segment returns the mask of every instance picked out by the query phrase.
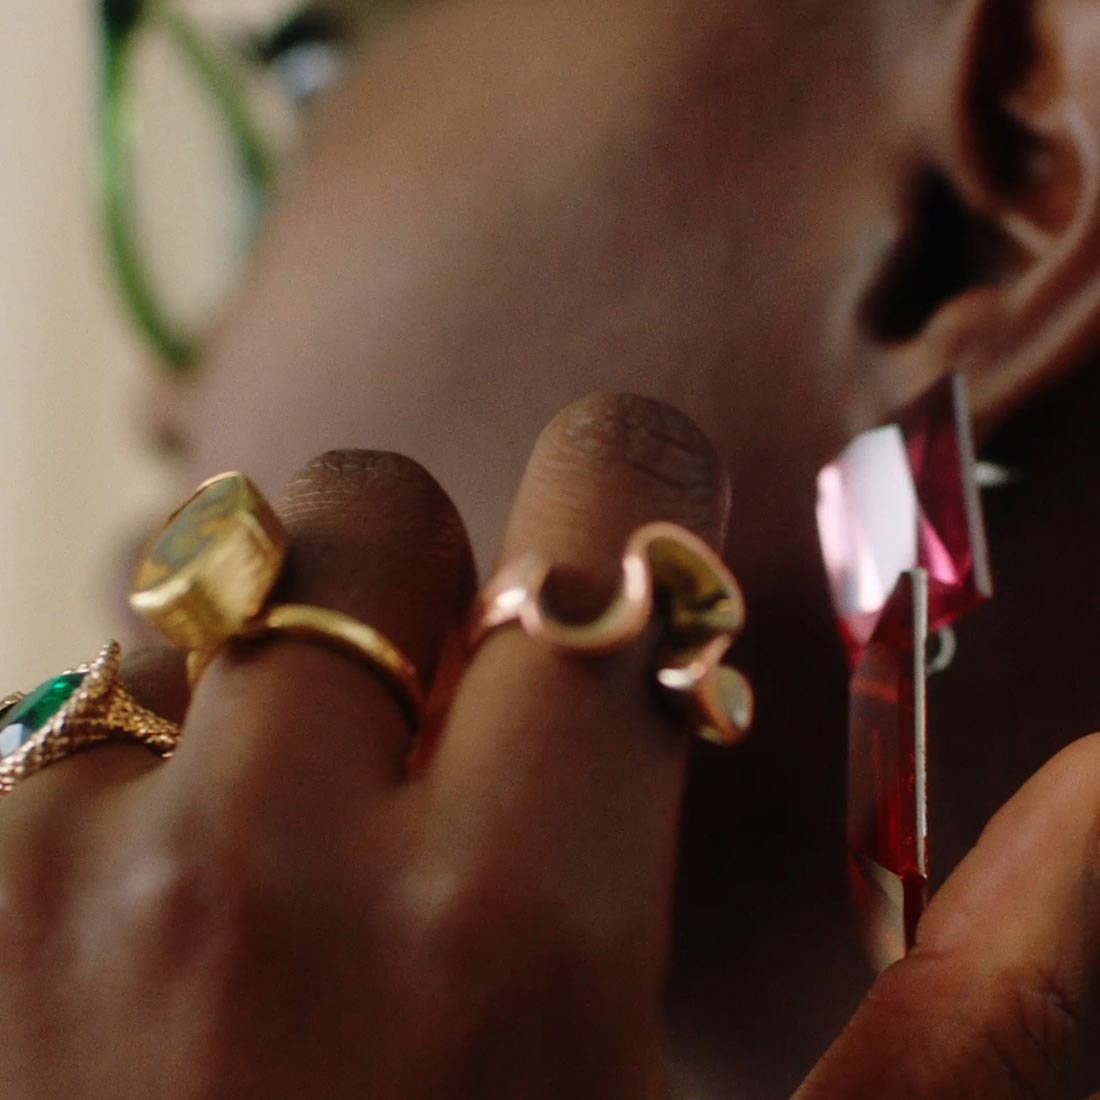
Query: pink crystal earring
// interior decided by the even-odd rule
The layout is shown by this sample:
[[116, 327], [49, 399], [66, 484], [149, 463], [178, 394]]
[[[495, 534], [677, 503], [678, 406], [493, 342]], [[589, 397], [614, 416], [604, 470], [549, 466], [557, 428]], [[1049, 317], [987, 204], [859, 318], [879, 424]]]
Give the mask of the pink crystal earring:
[[858, 435], [838, 457], [819, 472], [817, 516], [821, 546], [838, 623], [850, 659], [847, 840], [852, 891], [862, 938], [873, 965], [882, 970], [910, 950], [926, 902], [928, 879], [928, 828], [926, 679], [929, 671], [927, 645], [930, 633], [945, 632], [992, 593], [964, 380], [949, 374], [902, 412], [893, 422]]

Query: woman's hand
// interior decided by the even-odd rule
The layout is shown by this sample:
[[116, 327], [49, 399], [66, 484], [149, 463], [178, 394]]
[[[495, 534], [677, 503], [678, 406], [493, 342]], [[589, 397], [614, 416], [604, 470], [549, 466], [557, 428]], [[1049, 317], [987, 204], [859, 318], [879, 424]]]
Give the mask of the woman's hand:
[[[668, 943], [678, 815], [689, 739], [656, 709], [647, 690], [647, 640], [603, 660], [563, 660], [512, 629], [493, 634], [467, 666], [432, 756], [414, 778], [407, 775], [408, 734], [403, 713], [369, 668], [314, 643], [284, 639], [227, 651], [209, 668], [187, 710], [183, 744], [167, 765], [131, 747], [100, 748], [52, 766], [0, 803], [0, 1080], [4, 1098], [89, 1100], [250, 1098], [656, 1098], [662, 1095], [661, 989]], [[1100, 912], [1100, 742], [1090, 738], [1065, 751], [1008, 806], [930, 909], [915, 953], [880, 979], [855, 1021], [804, 1086], [802, 1100], [1054, 1097], [1094, 967]], [[292, 482], [280, 507], [293, 550], [278, 598], [336, 608], [381, 629], [430, 677], [463, 624], [473, 587], [469, 552], [459, 518], [438, 485], [413, 462], [391, 455], [339, 451], [316, 460]], [[540, 438], [512, 514], [503, 559], [534, 549], [569, 569], [556, 598], [582, 618], [596, 612], [613, 588], [626, 536], [648, 520], [671, 520], [722, 546], [727, 492], [712, 451], [690, 421], [650, 400], [598, 397], [571, 407]], [[148, 706], [183, 710], [178, 663], [147, 658], [131, 666], [129, 686]], [[717, 976], [737, 998], [737, 974]]]

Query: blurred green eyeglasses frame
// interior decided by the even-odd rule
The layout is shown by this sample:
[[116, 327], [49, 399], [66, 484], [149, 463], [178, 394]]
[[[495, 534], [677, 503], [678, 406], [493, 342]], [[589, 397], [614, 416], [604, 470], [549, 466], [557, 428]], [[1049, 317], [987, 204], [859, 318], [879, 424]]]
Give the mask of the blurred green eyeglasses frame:
[[[249, 227], [253, 232], [268, 200], [275, 175], [275, 158], [250, 106], [246, 85], [249, 74], [260, 68], [277, 68], [304, 49], [339, 50], [353, 35], [348, 22], [306, 3], [268, 35], [234, 43], [214, 42], [174, 0], [98, 0], [102, 58], [99, 104], [99, 189], [109, 254], [124, 301], [133, 321], [170, 372], [181, 377], [193, 369], [196, 359], [196, 339], [171, 319], [155, 290], [139, 239], [133, 177], [133, 58], [139, 37], [154, 26], [168, 38], [213, 105], [229, 135], [247, 201]], [[411, 0], [360, 0], [347, 6], [355, 10], [357, 24], [383, 25], [394, 10], [408, 5]], [[289, 75], [285, 81], [291, 100], [305, 100], [317, 86]]]

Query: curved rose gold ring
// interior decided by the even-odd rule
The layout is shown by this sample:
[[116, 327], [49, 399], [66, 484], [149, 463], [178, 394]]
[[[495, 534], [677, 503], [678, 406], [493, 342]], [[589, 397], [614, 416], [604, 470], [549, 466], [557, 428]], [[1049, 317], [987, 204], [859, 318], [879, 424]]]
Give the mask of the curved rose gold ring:
[[744, 626], [745, 604], [738, 582], [706, 544], [684, 528], [668, 523], [652, 523], [633, 532], [623, 553], [621, 586], [603, 613], [589, 623], [569, 623], [557, 617], [548, 605], [545, 592], [554, 567], [538, 555], [528, 555], [503, 568], [482, 592], [476, 605], [471, 641], [476, 648], [496, 629], [515, 622], [533, 639], [564, 655], [595, 656], [618, 652], [640, 637], [655, 615], [660, 629], [655, 675], [660, 691], [694, 722], [702, 738], [725, 746], [740, 741], [751, 726], [754, 706], [751, 686], [742, 673], [720, 662]]

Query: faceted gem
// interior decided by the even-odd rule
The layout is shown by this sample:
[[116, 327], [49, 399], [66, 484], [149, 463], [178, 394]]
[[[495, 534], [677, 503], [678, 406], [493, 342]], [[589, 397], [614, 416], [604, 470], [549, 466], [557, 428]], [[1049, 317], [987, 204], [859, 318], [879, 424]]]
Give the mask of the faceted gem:
[[131, 606], [178, 647], [202, 653], [214, 651], [260, 611], [283, 568], [287, 548], [286, 534], [276, 513], [255, 487], [242, 473], [227, 473], [206, 482], [168, 521], [140, 564], [130, 598]]
[[895, 423], [862, 434], [819, 474], [817, 511], [820, 540], [837, 617], [853, 664], [870, 640], [885, 605], [903, 571], [921, 568], [929, 577], [929, 629], [938, 630], [950, 625], [992, 593], [980, 507], [973, 475], [974, 459], [963, 380], [954, 375], [946, 377], [902, 413]]
[[61, 709], [76, 692], [85, 679], [86, 673], [66, 673], [45, 682], [8, 710], [0, 718], [0, 759], [7, 757], [16, 751], [48, 723]]
[[216, 539], [220, 531], [242, 511], [243, 479], [238, 476], [225, 476], [212, 482], [199, 491], [170, 519], [150, 550], [142, 565], [137, 584], [138, 589], [148, 588], [162, 582], [188, 565]]
[[850, 691], [848, 798], [848, 841], [854, 893], [866, 946], [875, 964], [884, 966], [901, 957], [913, 942], [927, 887], [927, 809], [926, 790], [925, 647], [927, 639], [928, 580], [922, 569], [902, 574], [852, 672]]
[[949, 375], [901, 414], [898, 422], [904, 435], [920, 507], [918, 518], [918, 566], [928, 572], [929, 590], [928, 599], [929, 631], [937, 631], [949, 625], [992, 596], [993, 589], [978, 487], [975, 480], [976, 462], [964, 381], [961, 375]]

